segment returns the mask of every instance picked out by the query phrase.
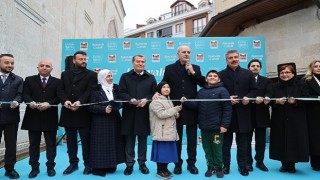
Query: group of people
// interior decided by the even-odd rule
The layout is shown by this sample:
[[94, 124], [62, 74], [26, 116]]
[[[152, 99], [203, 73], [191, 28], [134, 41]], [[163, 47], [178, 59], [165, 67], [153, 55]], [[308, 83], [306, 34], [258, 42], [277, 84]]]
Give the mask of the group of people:
[[[12, 179], [19, 179], [19, 173], [15, 170], [17, 134], [20, 120], [19, 104], [23, 102], [27, 105], [21, 128], [28, 131], [29, 139], [30, 169], [29, 178], [35, 178], [40, 172], [39, 164], [41, 134], [45, 137], [48, 176], [55, 176], [56, 139], [58, 126], [64, 127], [66, 132], [69, 165], [62, 174], [67, 175], [79, 169], [78, 146], [78, 133], [80, 136], [84, 166], [83, 174], [92, 174], [102, 176], [116, 171], [118, 163], [126, 163], [124, 175], [132, 175], [136, 159], [142, 174], [150, 174], [146, 164], [147, 158], [147, 138], [150, 134], [152, 141], [151, 160], [157, 164], [157, 176], [163, 179], [169, 179], [175, 174], [181, 174], [183, 161], [181, 156], [183, 131], [186, 127], [187, 149], [187, 170], [192, 174], [198, 174], [200, 170], [196, 167], [197, 155], [197, 129], [201, 129], [202, 143], [208, 168], [204, 176], [209, 177], [215, 174], [219, 178], [230, 173], [231, 149], [234, 133], [237, 146], [237, 161], [239, 173], [246, 177], [253, 168], [253, 161], [256, 160], [256, 167], [263, 171], [269, 171], [264, 163], [267, 129], [270, 126], [270, 158], [282, 162], [281, 172], [296, 173], [295, 162], [310, 162], [313, 170], [320, 171], [320, 134], [318, 130], [320, 126], [316, 113], [320, 106], [319, 98], [320, 94], [320, 60], [312, 61], [304, 78], [300, 81], [297, 77], [295, 63], [278, 64], [278, 82], [274, 84], [267, 78], [260, 75], [262, 64], [258, 59], [250, 60], [247, 69], [239, 66], [239, 53], [235, 50], [226, 51], [226, 68], [221, 71], [211, 70], [203, 77], [199, 66], [189, 62], [191, 52], [189, 47], [183, 45], [178, 48], [176, 62], [165, 67], [165, 72], [162, 80], [158, 85], [154, 76], [145, 70], [146, 60], [143, 55], [135, 55], [132, 59], [133, 70], [122, 74], [118, 85], [113, 82], [113, 73], [109, 70], [105, 69], [95, 73], [87, 68], [87, 53], [78, 50], [73, 57], [74, 68], [61, 73], [61, 80], [50, 75], [53, 69], [51, 61], [41, 60], [38, 64], [38, 74], [23, 79], [12, 72], [14, 67], [14, 57], [10, 54], [0, 54], [0, 94], [2, 103], [0, 107], [0, 140], [3, 130], [5, 143], [5, 175]], [[253, 158], [251, 146], [253, 132], [255, 136], [255, 155]], [[175, 163], [173, 174], [168, 168], [168, 163]], [[58, 109], [59, 102], [63, 105], [59, 122]], [[136, 139], [137, 141], [137, 160], [135, 156]], [[270, 106], [272, 114], [270, 119]]]

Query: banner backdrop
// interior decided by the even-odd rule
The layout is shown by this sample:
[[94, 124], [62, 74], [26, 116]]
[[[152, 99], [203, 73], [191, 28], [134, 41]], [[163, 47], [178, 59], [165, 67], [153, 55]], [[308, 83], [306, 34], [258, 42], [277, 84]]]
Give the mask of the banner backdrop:
[[[203, 38], [195, 37], [193, 38], [120, 38], [98, 39], [64, 39], [62, 43], [62, 63], [61, 70], [65, 71], [66, 61], [72, 64], [72, 56], [76, 51], [81, 50], [87, 52], [87, 68], [92, 70], [109, 69], [113, 72], [114, 83], [118, 84], [122, 73], [129, 72], [132, 68], [132, 56], [140, 54], [146, 57], [146, 70], [155, 76], [156, 80], [160, 82], [164, 74], [165, 66], [169, 64], [174, 63], [177, 59], [177, 48], [182, 45], [186, 45], [190, 47], [191, 51], [190, 63], [200, 65], [202, 74], [205, 76], [208, 71], [212, 69], [219, 71], [226, 67], [226, 63], [225, 54], [227, 50], [235, 49], [239, 51], [240, 66], [247, 69], [247, 63], [252, 59], [259, 59], [262, 63], [262, 67], [266, 67], [265, 50], [265, 41], [263, 37], [207, 37]], [[63, 131], [60, 127], [59, 132], [59, 137], [63, 135]], [[265, 68], [263, 68], [260, 75], [265, 75]], [[148, 138], [148, 144], [152, 144], [150, 138]], [[184, 132], [183, 143], [186, 143]]]
[[[232, 49], [238, 50], [240, 58], [240, 66], [246, 68], [249, 61], [255, 58], [262, 61], [262, 66], [265, 67], [265, 44], [264, 37], [225, 37], [207, 37], [203, 38], [196, 37], [194, 38], [120, 38], [98, 39], [64, 39], [62, 47], [62, 72], [65, 68], [65, 60], [68, 56], [72, 56], [76, 51], [81, 50], [87, 52], [88, 56], [87, 67], [92, 70], [103, 69], [110, 69], [114, 74], [114, 82], [118, 83], [122, 73], [127, 72], [132, 69], [132, 57], [137, 54], [140, 54], [146, 57], [146, 67], [145, 69], [155, 76], [158, 82], [161, 81], [164, 72], [165, 66], [174, 62], [177, 60], [177, 48], [182, 45], [186, 45], [190, 47], [191, 51], [190, 63], [199, 65], [204, 76], [209, 70], [214, 69], [220, 71], [226, 67], [225, 56], [226, 51]], [[265, 75], [265, 68], [263, 68], [261, 74]]]

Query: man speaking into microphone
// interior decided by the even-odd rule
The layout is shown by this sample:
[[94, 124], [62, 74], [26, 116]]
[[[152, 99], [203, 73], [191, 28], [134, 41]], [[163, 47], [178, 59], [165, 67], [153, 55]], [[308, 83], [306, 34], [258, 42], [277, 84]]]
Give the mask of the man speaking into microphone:
[[[170, 86], [171, 90], [170, 98], [176, 100], [180, 100], [183, 96], [189, 99], [194, 99], [197, 94], [197, 85], [203, 87], [205, 83], [205, 79], [202, 75], [199, 66], [190, 63], [190, 56], [191, 52], [188, 46], [183, 45], [178, 47], [177, 55], [179, 59], [174, 63], [166, 66], [164, 76], [162, 80], [168, 82]], [[179, 137], [179, 141], [177, 141], [177, 147], [178, 157], [179, 161], [175, 163], [174, 174], [182, 174], [182, 165], [183, 161], [181, 157], [182, 142], [183, 132], [183, 125], [186, 125], [187, 141], [187, 149], [188, 159], [186, 160], [188, 165], [187, 168], [192, 174], [198, 174], [198, 170], [195, 165], [196, 161], [197, 131], [197, 111], [188, 108], [183, 106], [179, 119], [177, 119], [177, 129]], [[175, 106], [181, 103], [177, 101], [174, 101], [174, 106]]]

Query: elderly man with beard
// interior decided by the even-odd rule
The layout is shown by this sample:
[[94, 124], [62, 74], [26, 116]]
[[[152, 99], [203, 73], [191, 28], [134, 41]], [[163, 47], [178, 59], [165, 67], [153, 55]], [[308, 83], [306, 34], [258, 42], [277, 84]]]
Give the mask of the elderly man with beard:
[[232, 105], [232, 114], [231, 123], [228, 130], [225, 134], [223, 146], [223, 152], [224, 174], [230, 174], [231, 149], [233, 138], [233, 133], [236, 133], [237, 153], [237, 158], [238, 166], [240, 174], [244, 176], [248, 176], [249, 174], [247, 167], [248, 165], [247, 155], [248, 149], [248, 140], [252, 130], [251, 111], [251, 105], [249, 102], [249, 98], [255, 98], [255, 92], [256, 88], [255, 79], [252, 72], [246, 69], [241, 68], [239, 64], [239, 54], [237, 50], [228, 50], [225, 56], [226, 58], [227, 67], [220, 72], [221, 80], [228, 91], [229, 92]]

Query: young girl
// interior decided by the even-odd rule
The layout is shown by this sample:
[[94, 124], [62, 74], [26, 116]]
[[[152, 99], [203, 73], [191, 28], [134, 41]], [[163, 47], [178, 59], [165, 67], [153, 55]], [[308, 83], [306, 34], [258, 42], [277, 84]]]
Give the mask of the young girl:
[[178, 156], [177, 152], [176, 143], [179, 139], [176, 128], [176, 120], [179, 116], [178, 112], [182, 109], [182, 105], [174, 107], [172, 102], [169, 97], [170, 91], [170, 85], [166, 82], [160, 82], [157, 87], [157, 92], [161, 94], [159, 98], [151, 102], [149, 107], [150, 117], [150, 125], [151, 135], [153, 142], [152, 146], [151, 159], [152, 161], [157, 162], [157, 176], [163, 179], [169, 179], [172, 177], [172, 173], [167, 169], [168, 163], [173, 162], [178, 162]]
[[[223, 86], [222, 82], [220, 82], [220, 76], [216, 70], [210, 70], [206, 76], [206, 83], [205, 87], [200, 90], [197, 95], [196, 99], [208, 99], [208, 101], [190, 101], [184, 102], [184, 105], [193, 108], [198, 109], [198, 123], [201, 130], [202, 142], [205, 155], [207, 161], [208, 169], [204, 176], [211, 177], [215, 173], [218, 178], [222, 178], [224, 175], [222, 168], [223, 164], [222, 160], [223, 134], [226, 132], [231, 120], [232, 108], [230, 101], [225, 100], [219, 101], [219, 99], [229, 99], [230, 97], [229, 93]], [[180, 100], [184, 101], [187, 99], [184, 97]], [[212, 99], [216, 99], [218, 101], [209, 101]]]

